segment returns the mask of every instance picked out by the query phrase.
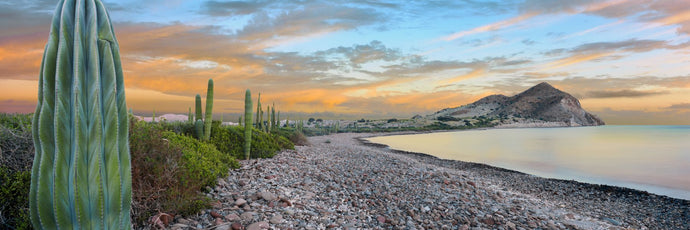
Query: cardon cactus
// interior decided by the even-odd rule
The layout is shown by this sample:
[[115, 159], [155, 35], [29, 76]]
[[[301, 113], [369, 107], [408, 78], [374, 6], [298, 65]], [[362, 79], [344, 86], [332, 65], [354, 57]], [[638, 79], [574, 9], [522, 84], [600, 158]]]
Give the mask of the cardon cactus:
[[204, 122], [200, 119], [198, 120], [196, 120], [194, 128], [195, 128], [195, 132], [197, 139], [202, 139], [204, 136]]
[[202, 139], [205, 140], [209, 140], [210, 138], [211, 133], [212, 117], [213, 101], [214, 89], [214, 84], [212, 79], [208, 79], [208, 85], [206, 99], [206, 106], [204, 122], [204, 135]]
[[201, 101], [201, 97], [198, 93], [195, 97], [195, 114], [194, 121], [201, 119], [202, 119], [203, 113], [202, 115]]
[[188, 117], [188, 121], [191, 122], [194, 120], [193, 113], [192, 115], [191, 107], [189, 107]]
[[131, 167], [128, 137], [129, 125], [118, 43], [106, 9], [101, 0], [61, 0], [58, 4], [52, 22], [50, 35], [44, 52], [39, 78], [38, 101], [33, 120], [33, 139], [35, 147], [35, 155], [32, 169], [29, 199], [30, 218], [34, 229], [131, 229], [130, 217], [131, 203]]
[[261, 111], [261, 105], [260, 98], [261, 94], [259, 93], [258, 95], [256, 111], [256, 117], [255, 121], [256, 127], [257, 129], [261, 129], [260, 115]]
[[244, 147], [244, 152], [247, 160], [249, 160], [250, 156], [251, 139], [252, 129], [252, 106], [251, 93], [249, 89], [247, 89], [245, 94], [245, 98], [244, 131], [245, 140]]

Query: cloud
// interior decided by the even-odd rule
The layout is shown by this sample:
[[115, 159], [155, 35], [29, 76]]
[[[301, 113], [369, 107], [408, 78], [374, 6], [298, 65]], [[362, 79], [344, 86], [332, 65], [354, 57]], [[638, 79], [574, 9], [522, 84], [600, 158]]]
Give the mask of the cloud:
[[690, 110], [690, 103], [682, 103], [678, 104], [674, 104], [668, 107], [666, 107], [667, 109], [676, 110]]
[[272, 1], [207, 1], [202, 3], [201, 9], [199, 13], [208, 15], [213, 16], [228, 16], [247, 15], [255, 13], [261, 11], [265, 7], [271, 4]]
[[609, 125], [690, 125], [690, 110], [678, 110], [674, 112], [664, 111], [627, 110], [617, 110], [609, 108], [605, 108], [600, 110], [588, 110], [597, 115]]
[[570, 49], [555, 49], [543, 52], [544, 55], [549, 56], [566, 56], [548, 64], [548, 69], [559, 68], [580, 63], [583, 62], [595, 60], [602, 60], [606, 58], [613, 59], [618, 59], [620, 54], [647, 52], [658, 49], [674, 49], [678, 47], [670, 45], [665, 41], [657, 40], [647, 40], [629, 39], [629, 40], [610, 42], [597, 42], [582, 44]]
[[646, 91], [636, 90], [625, 89], [621, 90], [617, 90], [595, 91], [590, 91], [586, 93], [587, 98], [607, 98], [628, 97], [641, 97], [659, 95], [668, 94], [668, 91]]
[[316, 52], [314, 56], [331, 55], [341, 55], [345, 57], [354, 68], [359, 68], [361, 64], [373, 61], [395, 61], [401, 59], [403, 56], [400, 50], [388, 48], [380, 41], [374, 40], [368, 44], [360, 45], [355, 45], [351, 47], [345, 47], [341, 46], [323, 51]]
[[495, 31], [511, 26], [516, 25], [537, 15], [533, 13], [527, 13], [520, 15], [504, 20], [485, 25], [473, 28], [474, 29], [460, 31], [440, 38], [442, 39], [440, 40], [451, 41], [467, 36], [480, 33], [486, 32]]

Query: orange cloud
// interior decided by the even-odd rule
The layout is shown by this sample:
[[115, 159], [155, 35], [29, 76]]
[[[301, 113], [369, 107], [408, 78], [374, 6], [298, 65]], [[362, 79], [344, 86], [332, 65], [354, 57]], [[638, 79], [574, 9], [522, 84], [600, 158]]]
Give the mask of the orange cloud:
[[485, 75], [486, 71], [485, 69], [481, 68], [480, 69], [476, 69], [466, 74], [465, 74], [448, 79], [442, 82], [441, 84], [452, 84], [461, 81], [474, 78], [480, 77]]
[[527, 13], [518, 16], [486, 25], [474, 28], [470, 30], [463, 31], [457, 32], [447, 36], [442, 37], [441, 40], [450, 41], [458, 39], [465, 36], [486, 32], [499, 30], [519, 23], [529, 19], [537, 15], [536, 13]]
[[615, 54], [615, 52], [605, 52], [603, 53], [583, 54], [579, 54], [569, 57], [564, 58], [547, 64], [547, 68], [544, 69], [546, 70], [555, 69], [564, 67], [580, 63], [605, 57]]

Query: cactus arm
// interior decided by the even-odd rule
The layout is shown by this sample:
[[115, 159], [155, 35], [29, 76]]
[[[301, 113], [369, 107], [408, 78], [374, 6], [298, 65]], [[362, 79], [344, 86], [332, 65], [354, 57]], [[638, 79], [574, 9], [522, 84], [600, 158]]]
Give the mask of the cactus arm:
[[202, 119], [202, 114], [201, 101], [201, 97], [198, 93], [195, 98], [195, 114], [194, 121], [201, 119]]
[[208, 79], [208, 85], [206, 99], [206, 107], [205, 111], [204, 128], [204, 133], [203, 140], [208, 140], [210, 139], [212, 120], [212, 115], [214, 92], [214, 83], [212, 79]]
[[249, 160], [250, 154], [251, 143], [252, 125], [252, 106], [251, 93], [249, 89], [247, 89], [245, 95], [245, 101], [244, 128], [245, 143], [244, 144], [244, 151], [246, 159]]

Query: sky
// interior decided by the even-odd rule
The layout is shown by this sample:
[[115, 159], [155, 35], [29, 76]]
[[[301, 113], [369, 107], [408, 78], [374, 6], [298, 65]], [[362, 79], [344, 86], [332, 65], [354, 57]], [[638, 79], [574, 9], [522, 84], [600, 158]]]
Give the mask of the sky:
[[[109, 11], [120, 47], [128, 106], [138, 113], [186, 113], [194, 104], [195, 94], [205, 97], [207, 81], [210, 77], [215, 81], [214, 114], [236, 114], [243, 110], [245, 88], [251, 90], [255, 99], [260, 91], [263, 105], [274, 103], [282, 113], [338, 117], [403, 118], [467, 104], [491, 94], [513, 95], [541, 82], [546, 82], [578, 98], [585, 109], [599, 116], [609, 124], [690, 124], [690, 1], [609, 0], [566, 0], [481, 1], [477, 0], [421, 1], [326, 1], [312, 0], [290, 1], [134, 0], [103, 0]], [[52, 16], [58, 0], [0, 0], [0, 112], [32, 113], [36, 105], [38, 74]]]

